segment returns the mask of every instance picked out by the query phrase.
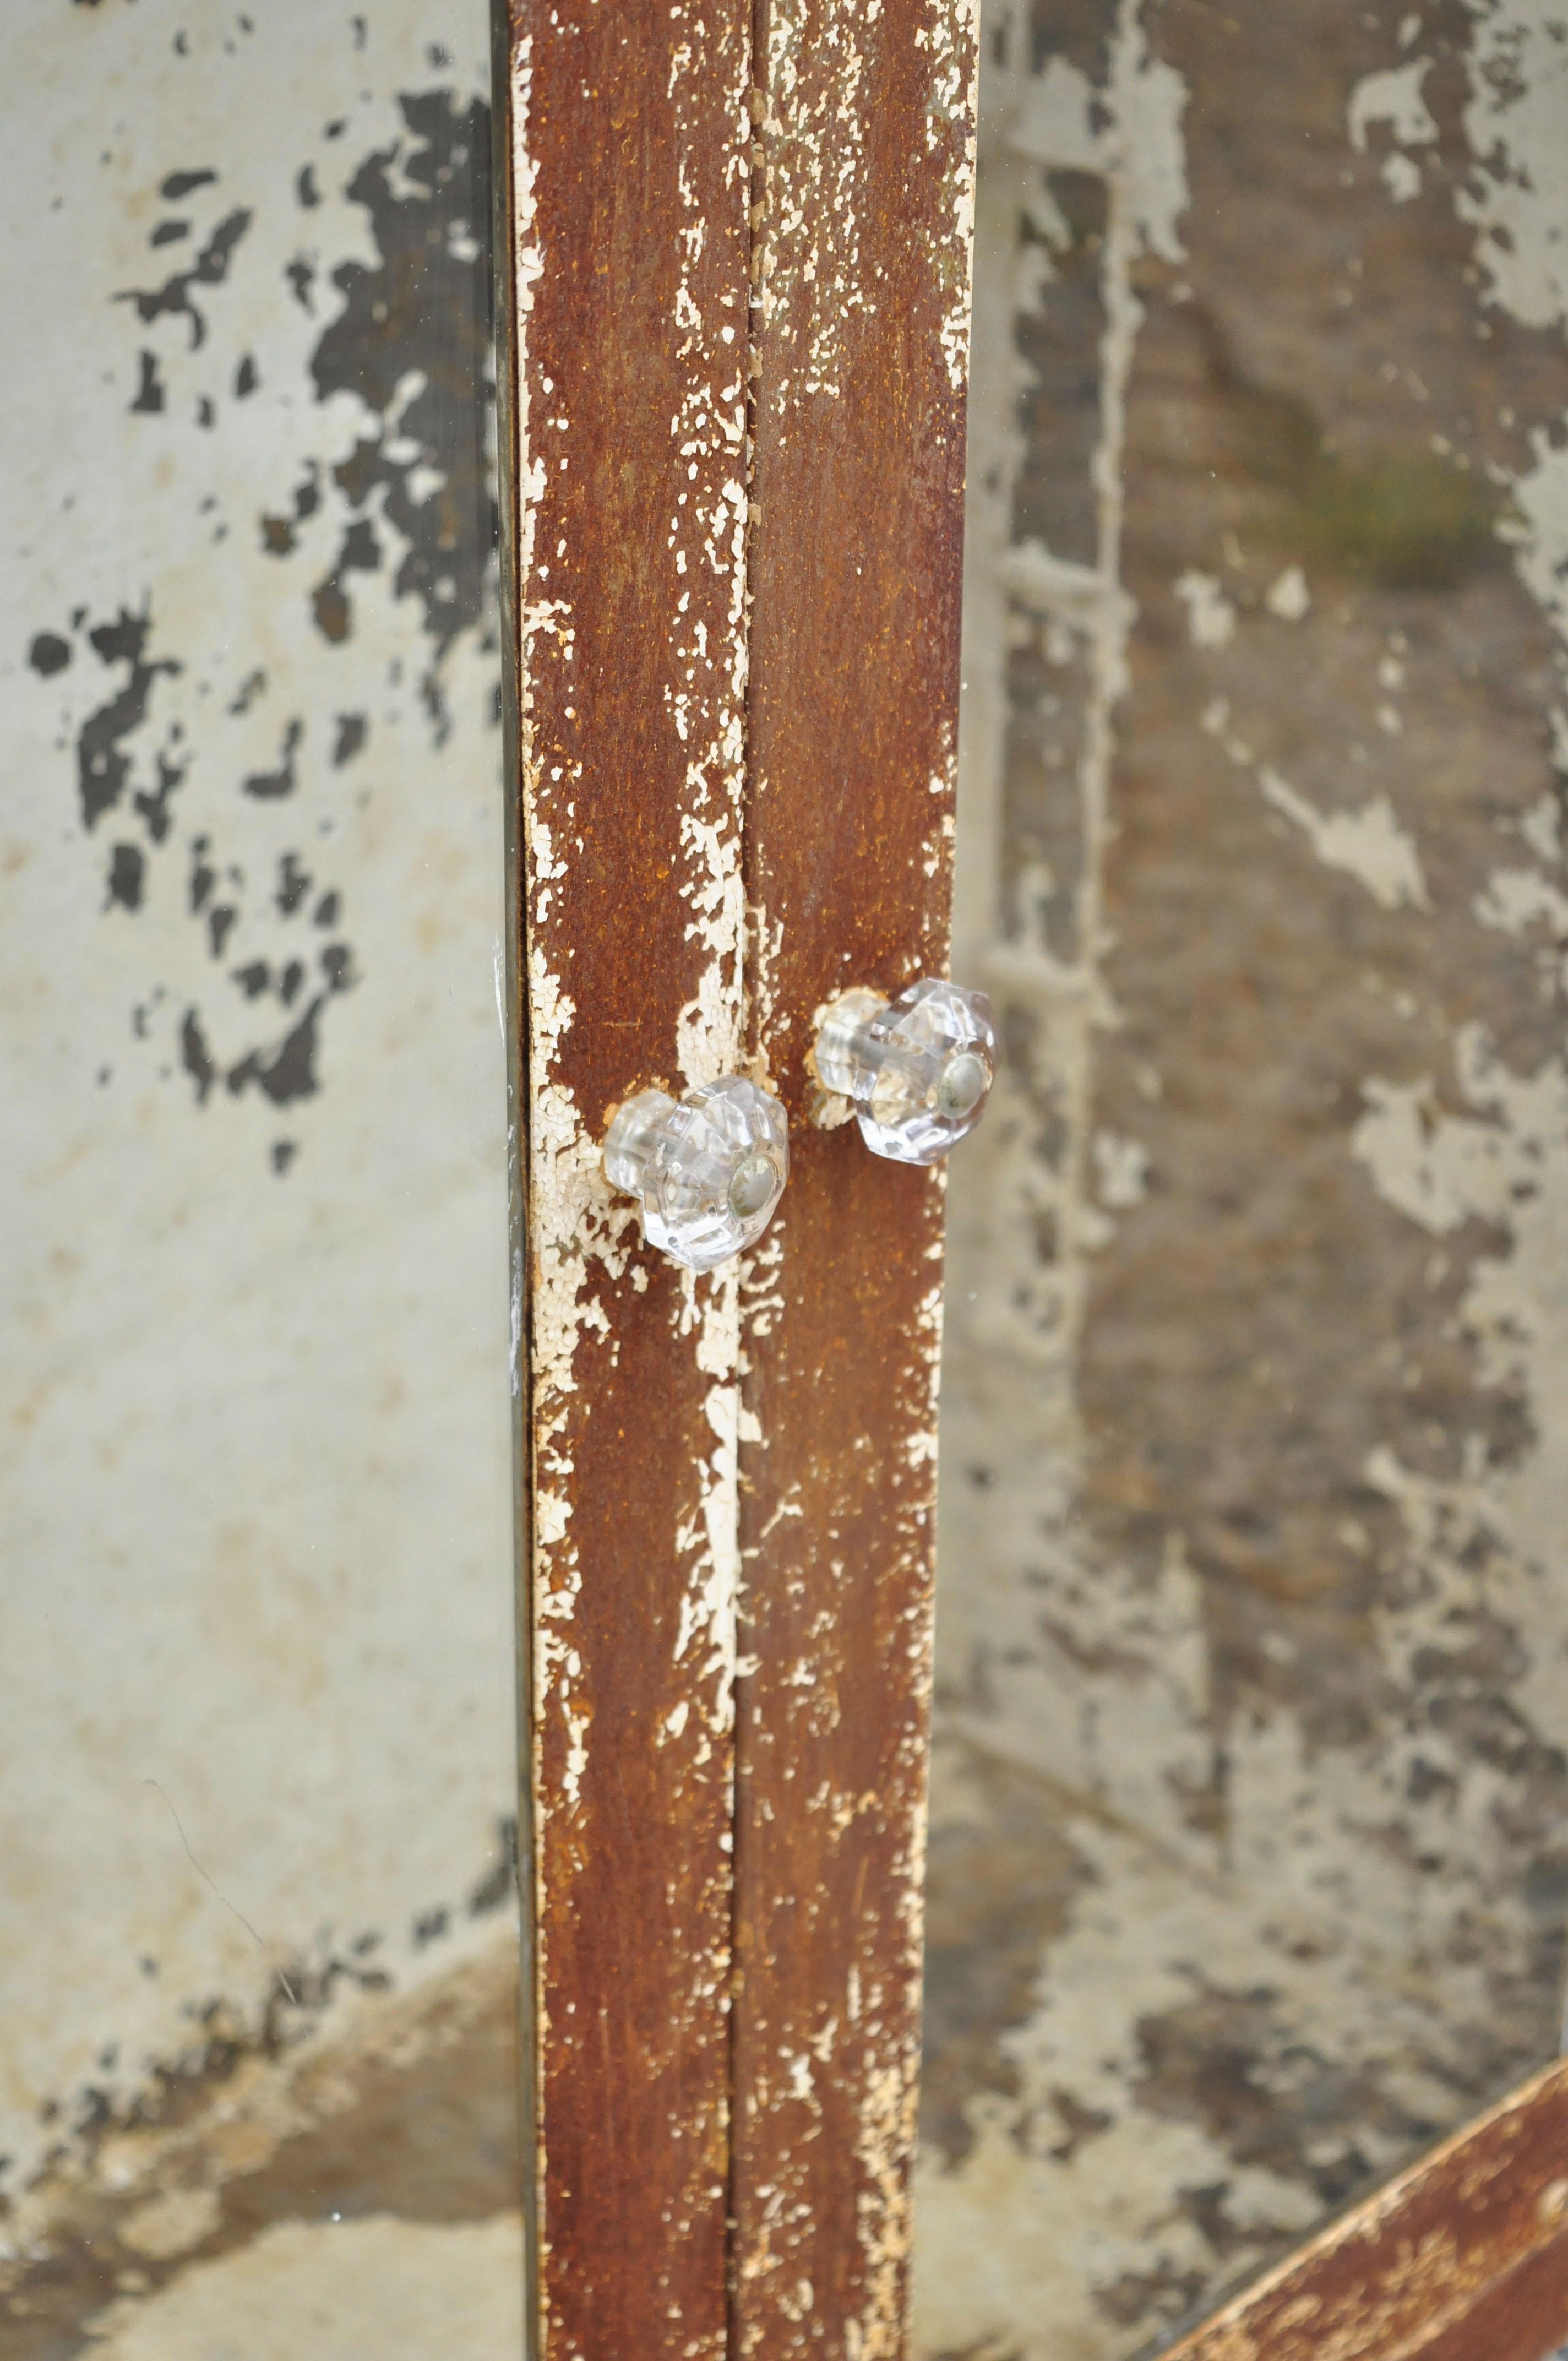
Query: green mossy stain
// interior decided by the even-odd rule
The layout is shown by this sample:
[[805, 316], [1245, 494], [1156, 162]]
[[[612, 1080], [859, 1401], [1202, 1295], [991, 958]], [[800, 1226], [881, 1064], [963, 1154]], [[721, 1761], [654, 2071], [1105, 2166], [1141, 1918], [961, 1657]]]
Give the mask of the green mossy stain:
[[1279, 504], [1275, 529], [1281, 544], [1345, 573], [1389, 588], [1443, 591], [1507, 561], [1497, 530], [1508, 511], [1505, 493], [1453, 455], [1410, 446], [1374, 446], [1351, 456], [1326, 446], [1322, 423], [1301, 396], [1260, 384], [1243, 371], [1219, 323], [1205, 311], [1199, 319], [1212, 382], [1232, 413], [1234, 465], [1276, 495]]
[[1330, 562], [1387, 588], [1440, 590], [1450, 588], [1501, 559], [1497, 528], [1503, 506], [1500, 495], [1485, 478], [1437, 453], [1376, 452], [1355, 464], [1325, 453], [1299, 511], [1302, 540]]

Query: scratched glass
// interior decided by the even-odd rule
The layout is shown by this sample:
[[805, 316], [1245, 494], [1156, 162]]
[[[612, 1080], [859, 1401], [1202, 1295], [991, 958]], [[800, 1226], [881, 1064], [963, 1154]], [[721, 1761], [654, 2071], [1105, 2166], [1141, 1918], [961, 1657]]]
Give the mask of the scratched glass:
[[0, 17], [8, 286], [17, 321], [5, 376], [3, 1013], [5, 1316], [0, 1768], [0, 2348], [21, 2358], [92, 2345], [110, 2356], [475, 2356], [521, 2352], [521, 2260], [515, 2059], [518, 1939], [506, 1047], [499, 1019], [504, 871], [489, 302], [488, 15], [482, 0], [296, 0], [246, 11], [25, 4]]
[[1562, 159], [1557, 66], [1520, 7], [1477, 12], [1449, 43], [1401, 11], [1102, 9], [985, 0], [954, 972], [990, 993], [1003, 1051], [987, 1121], [949, 1169], [935, 1744], [915, 2352], [1118, 2361], [1152, 2346], [1552, 2057], [1563, 2010], [1568, 1625], [1562, 1483], [1568, 1103], [1563, 1043], [1562, 705], [1562, 285], [1544, 294], [1559, 219], [1541, 192]]

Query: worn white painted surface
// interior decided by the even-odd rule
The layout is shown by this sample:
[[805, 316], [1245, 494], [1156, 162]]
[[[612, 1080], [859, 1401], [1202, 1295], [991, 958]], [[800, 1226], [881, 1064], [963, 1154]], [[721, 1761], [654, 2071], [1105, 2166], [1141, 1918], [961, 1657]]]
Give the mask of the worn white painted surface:
[[[483, 272], [487, 12], [400, 0], [189, 11], [162, 0], [73, 9], [26, 0], [0, 20], [9, 361], [0, 390], [5, 801], [0, 812], [0, 1103], [5, 1104], [0, 1653], [8, 1673], [0, 1749], [0, 2145], [13, 2193], [76, 2125], [131, 2103], [152, 2070], [197, 2058], [213, 2004], [238, 2038], [283, 1994], [280, 2026], [301, 2031], [374, 1970], [402, 1985], [515, 1937], [502, 1826], [515, 1809], [504, 1053], [494, 974], [502, 922], [502, 805], [474, 271]], [[478, 2237], [486, 2257], [516, 2277], [516, 2224]], [[424, 257], [425, 319], [411, 316], [400, 272]]]
[[427, 2361], [437, 2351], [451, 2361], [510, 2361], [523, 2351], [522, 2280], [516, 2266], [516, 2231], [506, 2219], [444, 2225], [372, 2217], [350, 2224], [276, 2224], [237, 2254], [194, 2267], [164, 2293], [145, 2304], [122, 2300], [95, 2323], [93, 2352], [106, 2361], [361, 2361], [370, 2339], [379, 2361]]
[[[1568, 390], [1561, 349], [1568, 214], [1562, 82], [1568, 22], [1556, 0], [1475, 0], [1463, 23], [1302, 20], [1302, 141], [1342, 36], [1346, 56], [1323, 180], [1364, 190], [1365, 225], [1317, 235], [1269, 186], [1249, 200], [1281, 292], [1198, 279], [1207, 224], [1187, 206], [1217, 112], [1252, 108], [1214, 16], [1207, 94], [1171, 66], [1172, 28], [1135, 5], [1026, 12], [1000, 0], [985, 16], [955, 972], [992, 989], [1013, 1048], [983, 1129], [954, 1160], [950, 1188], [927, 2118], [916, 2218], [916, 2349], [930, 2361], [1113, 2361], [1322, 2218], [1325, 2187], [1365, 2187], [1551, 2047], [1561, 1923], [1550, 1805], [1568, 1730], [1562, 1425], [1568, 1388], [1568, 1077], [1561, 1047], [1564, 878], [1548, 728], [1563, 772]], [[1310, 1135], [1282, 1126], [1275, 1169], [1232, 1134], [1262, 1224], [1317, 1189], [1376, 1192], [1365, 1229], [1417, 1274], [1381, 1333], [1332, 1270], [1315, 1284], [1342, 1327], [1339, 1362], [1291, 1368], [1261, 1309], [1239, 1384], [1281, 1391], [1280, 1432], [1297, 1432], [1304, 1398], [1388, 1370], [1387, 1413], [1366, 1420], [1326, 1533], [1365, 1617], [1341, 1656], [1383, 1699], [1374, 1721], [1333, 1731], [1332, 1677], [1307, 1668], [1322, 1628], [1259, 1602], [1244, 1680], [1216, 1634], [1228, 1532], [1200, 1498], [1134, 1561], [1102, 1543], [1091, 1498], [1107, 1445], [1084, 1409], [1090, 1347], [1148, 1413], [1150, 1521], [1178, 1486], [1158, 1463], [1168, 1337], [1115, 1359], [1161, 1258], [1212, 1247], [1214, 1321], [1255, 1203], [1227, 1196], [1227, 1136], [1207, 1142], [1211, 1227], [1177, 1228], [1156, 1113], [1209, 1085], [1189, 1046], [1212, 975], [1198, 927], [1168, 939], [1163, 1009], [1119, 994], [1136, 907], [1106, 917], [1105, 876], [1124, 841], [1160, 851], [1160, 802], [1211, 768], [1258, 798], [1251, 880], [1215, 848], [1214, 932], [1230, 896], [1341, 894], [1321, 917], [1325, 979], [1273, 1078], [1282, 1099], [1318, 1087]], [[1384, 481], [1463, 507], [1439, 463], [1483, 474], [1497, 509], [1460, 584], [1407, 602], [1366, 586], [1332, 523]], [[1302, 317], [1349, 317], [1355, 374], [1319, 483], [1237, 535], [1210, 482], [1323, 390], [1292, 363]], [[1463, 224], [1470, 254], [1396, 320], [1355, 313], [1361, 258], [1435, 208], [1421, 262]], [[1209, 1406], [1217, 1492], [1288, 1527], [1320, 1469], [1277, 1455], [1273, 1496], [1254, 1500], [1233, 1396]], [[1077, 429], [1067, 404], [1023, 427], [1036, 368], [1071, 392], [1069, 354], [1094, 387], [1079, 511], [1061, 500]], [[1497, 944], [1518, 1016], [1509, 1043], [1452, 1009]], [[1177, 514], [1167, 541], [1146, 488], [1135, 599], [1122, 531], [1141, 467]], [[1497, 409], [1475, 426], [1466, 355], [1504, 335]], [[1311, 1530], [1278, 1564], [1282, 1600], [1329, 1587]], [[1028, 840], [1053, 763], [1077, 818], [1044, 853]], [[1263, 996], [1295, 992], [1283, 931], [1249, 974]], [[1200, 301], [1227, 342], [1206, 380], [1203, 338], [1180, 325]], [[1492, 1445], [1487, 1422], [1501, 1400], [1524, 1406], [1520, 1439]], [[1469, 1357], [1420, 1422], [1434, 1360]], [[1222, 418], [1213, 456], [1192, 424], [1206, 400]], [[1237, 1518], [1234, 1596], [1256, 1561]], [[1063, 531], [1036, 525], [1046, 473]], [[1194, 1372], [1211, 1313], [1193, 1289]], [[1397, 384], [1409, 421], [1360, 389]]]

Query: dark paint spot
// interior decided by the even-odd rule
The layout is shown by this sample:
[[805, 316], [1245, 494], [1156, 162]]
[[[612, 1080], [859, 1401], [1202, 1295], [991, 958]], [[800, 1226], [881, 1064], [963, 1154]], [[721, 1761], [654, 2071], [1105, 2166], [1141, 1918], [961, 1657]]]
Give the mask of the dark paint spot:
[[35, 636], [29, 647], [28, 660], [33, 668], [44, 677], [51, 676], [67, 667], [71, 660], [71, 650], [68, 642], [57, 634], [45, 631]]
[[446, 1933], [449, 1924], [449, 1912], [444, 1907], [438, 1907], [416, 1916], [413, 1923], [412, 1937], [415, 1949], [422, 1949]]
[[297, 855], [291, 851], [283, 856], [279, 864], [279, 881], [276, 898], [279, 909], [285, 917], [292, 915], [310, 890], [312, 880], [310, 875], [300, 867]]
[[196, 1011], [192, 1008], [187, 1012], [182, 1025], [181, 1037], [182, 1063], [195, 1083], [198, 1104], [204, 1104], [216, 1076], [216, 1069], [209, 1051]]
[[315, 1094], [320, 1086], [313, 1068], [319, 1046], [319, 1016], [326, 996], [323, 994], [313, 999], [282, 1043], [270, 1052], [254, 1050], [230, 1069], [226, 1078], [227, 1091], [236, 1096], [254, 1084], [274, 1104], [281, 1105]]
[[355, 712], [337, 715], [337, 733], [331, 759], [334, 767], [342, 767], [363, 749], [367, 736], [367, 719], [365, 714]]
[[156, 357], [152, 353], [144, 349], [139, 355], [139, 380], [137, 393], [130, 406], [131, 412], [152, 414], [163, 412], [166, 401], [165, 389], [159, 372]]
[[215, 182], [219, 175], [213, 169], [179, 170], [166, 177], [159, 185], [159, 194], [169, 203], [178, 202], [199, 188]]
[[181, 667], [170, 658], [149, 662], [146, 653], [151, 616], [146, 608], [138, 615], [123, 609], [115, 623], [100, 626], [90, 633], [91, 643], [105, 666], [128, 665], [128, 677], [116, 694], [86, 719], [78, 736], [78, 777], [82, 820], [89, 829], [121, 799], [132, 765], [124, 741], [146, 721], [152, 684], [159, 675], [177, 675]]
[[155, 757], [159, 782], [156, 791], [138, 790], [133, 796], [133, 807], [144, 821], [149, 837], [154, 843], [160, 844], [167, 839], [170, 825], [169, 800], [186, 774], [185, 768], [171, 762], [166, 754], [160, 752]]
[[273, 1144], [270, 1153], [270, 1159], [273, 1172], [280, 1177], [286, 1174], [298, 1154], [298, 1143], [288, 1140], [279, 1140]]
[[121, 842], [113, 848], [107, 884], [106, 906], [117, 905], [130, 911], [137, 909], [142, 903], [145, 877], [145, 859], [140, 848]]
[[274, 771], [248, 775], [243, 782], [243, 792], [258, 799], [280, 799], [292, 793], [296, 785], [295, 755], [303, 735], [303, 721], [297, 717], [291, 719], [286, 728], [279, 764]]
[[369, 519], [358, 519], [348, 529], [342, 543], [336, 565], [313, 593], [313, 609], [317, 626], [330, 642], [340, 642], [349, 635], [352, 613], [343, 585], [344, 577], [351, 571], [373, 572], [378, 568], [382, 553]]
[[500, 1857], [496, 1865], [474, 1890], [467, 1904], [470, 1916], [485, 1916], [507, 1904], [518, 1891], [518, 1830], [516, 1819], [510, 1817], [498, 1821], [497, 1830]]
[[78, 2136], [88, 2138], [106, 2126], [113, 2118], [113, 2110], [107, 2092], [89, 2085], [81, 2095], [77, 2118], [73, 2127]]
[[[399, 102], [411, 141], [371, 153], [349, 181], [347, 195], [367, 211], [378, 258], [376, 263], [344, 262], [331, 274], [344, 308], [323, 332], [311, 364], [319, 398], [351, 391], [378, 414], [379, 425], [336, 470], [336, 481], [354, 509], [365, 510], [378, 492], [378, 513], [406, 545], [393, 577], [393, 595], [416, 598], [439, 662], [459, 632], [489, 620], [489, 575], [498, 523], [484, 448], [484, 412], [473, 390], [487, 380], [490, 364], [488, 110], [479, 100], [459, 108], [449, 90], [404, 95]], [[333, 597], [354, 561], [346, 536], [337, 566], [317, 595], [317, 619], [330, 638], [346, 635], [348, 616]], [[444, 480], [433, 496], [415, 500], [416, 471], [434, 468]], [[446, 727], [433, 666], [425, 695], [442, 734]], [[423, 382], [411, 401], [399, 392], [414, 370]], [[393, 458], [389, 450], [412, 445], [417, 456]]]
[[148, 618], [145, 615], [138, 617], [123, 609], [115, 622], [95, 627], [89, 635], [92, 646], [104, 664], [138, 659], [144, 643]]
[[198, 348], [206, 339], [206, 321], [191, 299], [193, 287], [214, 287], [225, 280], [233, 256], [254, 217], [248, 209], [237, 208], [224, 217], [189, 269], [176, 273], [156, 290], [124, 290], [115, 300], [132, 302], [145, 325], [165, 315], [188, 317], [192, 324], [191, 349]]
[[227, 709], [232, 716], [242, 716], [266, 688], [268, 675], [259, 668], [255, 668], [242, 683]]
[[158, 225], [150, 235], [149, 245], [156, 248], [181, 241], [189, 236], [191, 230], [190, 221], [170, 219]]
[[[353, 627], [350, 576], [391, 565], [393, 596], [414, 598], [435, 653], [417, 690], [441, 733], [445, 724], [439, 664], [458, 631], [474, 625], [492, 631], [495, 505], [486, 470], [484, 414], [473, 393], [488, 375], [488, 110], [460, 107], [449, 91], [404, 98], [404, 136], [361, 163], [349, 192], [368, 215], [376, 261], [341, 264], [331, 276], [340, 309], [320, 338], [310, 368], [318, 399], [348, 390], [372, 413], [372, 422], [331, 482], [340, 510], [335, 558], [311, 595], [317, 625], [330, 642], [346, 639]], [[316, 888], [297, 852], [279, 861], [274, 905], [283, 922], [305, 916], [331, 935], [312, 963], [258, 956], [232, 971], [231, 985], [258, 1006], [274, 995], [290, 1015], [283, 1038], [216, 1055], [199, 1006], [185, 1011], [180, 1059], [203, 1104], [218, 1080], [236, 1097], [251, 1089], [281, 1106], [320, 1089], [321, 1010], [355, 981], [352, 948], [340, 939], [342, 894]], [[144, 720], [155, 672], [148, 620], [125, 615], [93, 638], [103, 660], [130, 667], [119, 698], [98, 719], [93, 816], [127, 797], [127, 735]], [[252, 217], [236, 208], [166, 285], [123, 293], [145, 322], [176, 314], [190, 320], [192, 350], [207, 340], [202, 291], [225, 282]], [[247, 908], [242, 877], [214, 907], [218, 873], [230, 872], [203, 836], [191, 844], [190, 911], [220, 957]], [[281, 512], [260, 519], [263, 549], [284, 559], [301, 548], [302, 522], [322, 508], [322, 474], [313, 463]], [[133, 798], [153, 843], [170, 831], [169, 797], [181, 774], [171, 736], [152, 785]], [[289, 721], [277, 767], [240, 780], [250, 797], [284, 798], [294, 789], [303, 720]], [[342, 768], [367, 745], [367, 714], [335, 715], [331, 763]], [[470, 1906], [494, 1908], [515, 1888], [515, 1834], [506, 1833], [506, 1859]], [[287, 267], [286, 280], [302, 309], [313, 310], [320, 266], [302, 253]], [[319, 175], [307, 165], [294, 181], [302, 208], [320, 204]], [[260, 382], [254, 355], [244, 356], [233, 383], [236, 400]], [[254, 672], [234, 697], [231, 711], [247, 711], [267, 684]], [[171, 175], [164, 191], [170, 203], [216, 174]], [[277, 1172], [291, 1160], [298, 1144], [276, 1140], [269, 1150]], [[202, 393], [194, 404], [201, 426], [215, 423], [214, 400]], [[141, 380], [170, 399], [151, 357]], [[136, 1014], [143, 1038], [160, 1014], [152, 1004]], [[326, 127], [335, 140], [350, 127], [346, 115]]]
[[324, 128], [324, 136], [329, 139], [335, 139], [341, 137], [347, 126], [347, 118], [340, 117], [328, 122]]
[[262, 515], [263, 546], [268, 555], [289, 555], [298, 544], [295, 525], [316, 512], [321, 501], [320, 476], [315, 461], [307, 464], [306, 475], [291, 494], [292, 518], [269, 514]]

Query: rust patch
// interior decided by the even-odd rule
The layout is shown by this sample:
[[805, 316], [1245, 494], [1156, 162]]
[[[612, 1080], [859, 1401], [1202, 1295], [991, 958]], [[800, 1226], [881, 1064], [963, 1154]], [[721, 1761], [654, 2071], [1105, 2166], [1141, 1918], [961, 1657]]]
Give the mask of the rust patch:
[[784, 1094], [802, 1148], [784, 1206], [749, 1275], [741, 1537], [745, 1583], [738, 1758], [734, 2352], [889, 2357], [904, 2349], [908, 2236], [907, 2179], [916, 2096], [942, 1194], [940, 1177], [872, 1159], [852, 1126], [812, 1131], [807, 1022], [811, 1010], [852, 983], [888, 988], [946, 967], [956, 708], [972, 151], [973, 18], [959, 0], [903, 0], [889, 7], [773, 0], [759, 21], [760, 159], [748, 893], [757, 949], [751, 1040]]
[[737, 1374], [734, 1272], [694, 1282], [641, 1246], [630, 1208], [611, 1201], [598, 1153], [611, 1107], [653, 1079], [680, 1090], [739, 1064], [743, 941], [741, 862], [750, 12], [741, 4], [550, 7], [512, 0], [507, 60], [505, 265], [514, 339], [510, 397], [519, 497], [512, 562], [521, 718], [521, 972], [526, 1028], [526, 1346], [531, 1488], [532, 1847], [536, 1898], [538, 2298], [542, 2343], [553, 2356], [719, 2356], [725, 2346]]
[[1555, 2199], [1568, 2124], [1568, 2068], [1554, 2067], [1371, 2199], [1167, 2353], [1170, 2361], [1458, 2361], [1484, 2352], [1489, 2361], [1541, 2361], [1568, 2326], [1568, 2242]]

